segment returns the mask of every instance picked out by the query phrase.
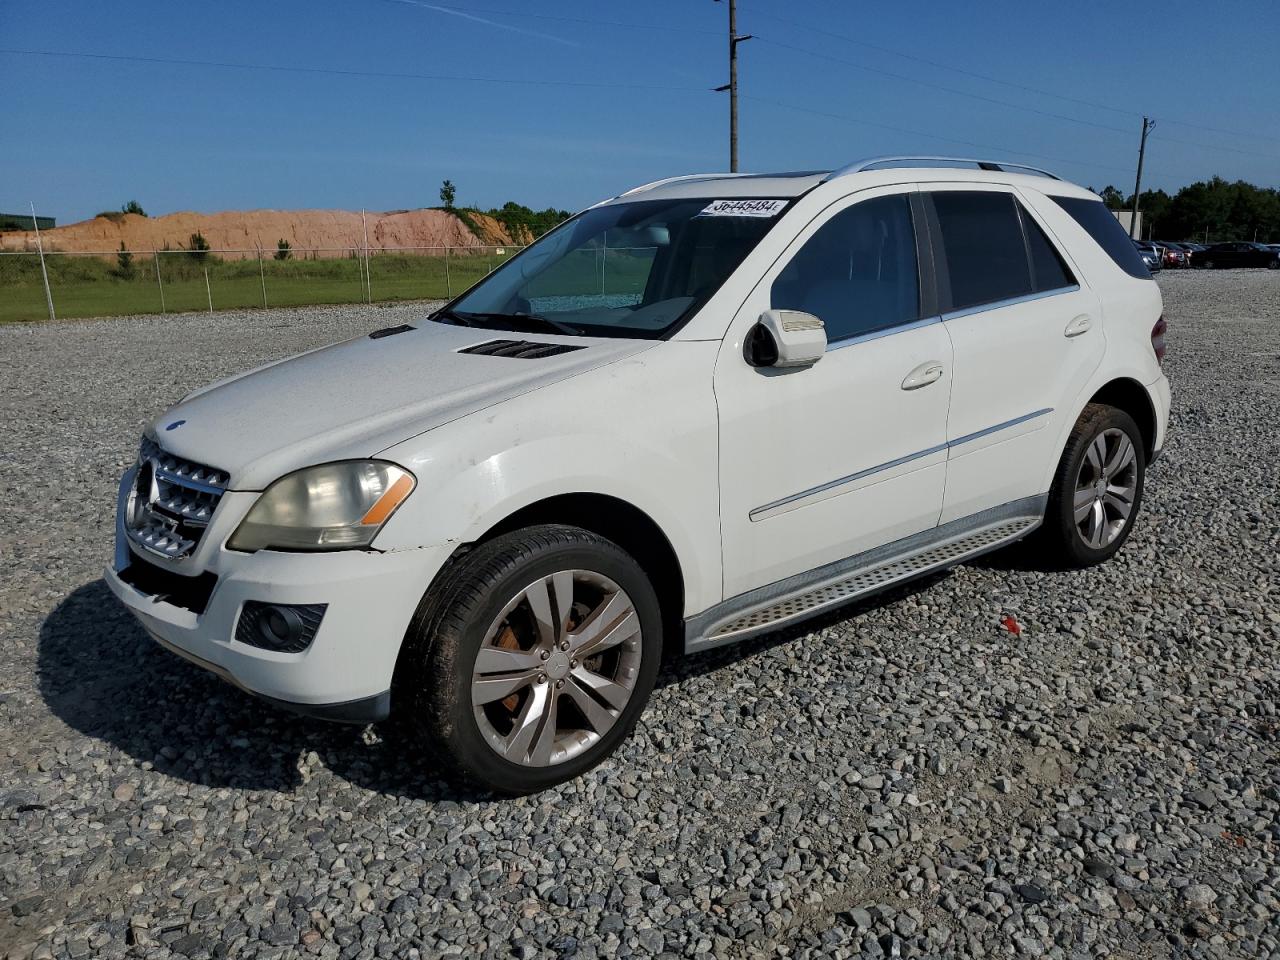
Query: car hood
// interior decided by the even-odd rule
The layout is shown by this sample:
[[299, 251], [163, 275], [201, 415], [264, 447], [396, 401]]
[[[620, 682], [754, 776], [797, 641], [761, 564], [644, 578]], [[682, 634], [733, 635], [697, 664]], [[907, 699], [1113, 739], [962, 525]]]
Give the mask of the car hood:
[[[152, 421], [151, 432], [168, 452], [230, 473], [230, 489], [258, 491], [285, 473], [312, 464], [342, 459], [371, 457], [390, 446], [487, 407], [652, 348], [654, 341], [532, 335], [425, 322], [389, 336], [363, 336], [268, 365], [199, 389]], [[458, 352], [498, 340], [567, 345], [574, 349], [550, 356], [520, 357]]]

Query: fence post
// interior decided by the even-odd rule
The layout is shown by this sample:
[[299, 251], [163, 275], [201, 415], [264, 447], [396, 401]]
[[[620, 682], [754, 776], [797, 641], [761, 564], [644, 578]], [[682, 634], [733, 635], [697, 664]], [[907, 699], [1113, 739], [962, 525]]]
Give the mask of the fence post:
[[262, 251], [260, 247], [257, 248], [260, 271], [260, 278], [264, 309], [268, 307], [265, 285], [265, 278], [262, 255]]
[[362, 217], [364, 252], [364, 262], [366, 282], [366, 302], [371, 304], [372, 300], [371, 287], [371, 266], [369, 258], [369, 246], [366, 213], [364, 208], [362, 208]]
[[449, 259], [450, 249], [448, 245], [445, 246], [445, 262], [446, 280], [447, 298], [452, 300], [451, 280]]
[[166, 314], [163, 286], [159, 266], [159, 251], [153, 249], [153, 262], [155, 269], [156, 277], [159, 290], [162, 315]]
[[57, 320], [56, 318], [43, 251], [41, 238], [34, 208], [34, 203], [30, 202], [33, 224], [35, 230], [38, 250], [44, 285], [48, 312], [51, 321]]
[[208, 301], [208, 305], [210, 314], [213, 313], [211, 294], [211, 290], [207, 267], [204, 267], [204, 275], [206, 282], [206, 289]]

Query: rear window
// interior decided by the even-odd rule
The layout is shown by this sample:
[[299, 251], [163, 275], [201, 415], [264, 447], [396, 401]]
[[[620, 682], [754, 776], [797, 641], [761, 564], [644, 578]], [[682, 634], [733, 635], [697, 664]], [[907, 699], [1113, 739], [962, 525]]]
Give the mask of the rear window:
[[1087, 232], [1121, 269], [1130, 275], [1138, 278], [1149, 279], [1151, 275], [1133, 242], [1110, 210], [1099, 200], [1050, 196], [1053, 201], [1070, 215]]

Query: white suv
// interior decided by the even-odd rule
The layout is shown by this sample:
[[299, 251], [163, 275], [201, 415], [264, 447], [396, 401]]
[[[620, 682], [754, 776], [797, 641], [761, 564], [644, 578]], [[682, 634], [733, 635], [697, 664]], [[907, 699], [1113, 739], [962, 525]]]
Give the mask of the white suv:
[[1043, 172], [1005, 163], [892, 157], [828, 172], [676, 177], [635, 189], [578, 214], [430, 317], [282, 361], [197, 391], [154, 420], [120, 488], [116, 555], [107, 582], [161, 644], [264, 699], [316, 716], [360, 723], [406, 712], [464, 774], [498, 792], [532, 792], [598, 764], [628, 735], [650, 692], [665, 649], [689, 653], [734, 642], [1035, 534], [1057, 563], [1082, 567], [1109, 558], [1130, 534], [1142, 498], [1144, 470], [1162, 448], [1169, 405], [1160, 296], [1131, 241], [1095, 195]]

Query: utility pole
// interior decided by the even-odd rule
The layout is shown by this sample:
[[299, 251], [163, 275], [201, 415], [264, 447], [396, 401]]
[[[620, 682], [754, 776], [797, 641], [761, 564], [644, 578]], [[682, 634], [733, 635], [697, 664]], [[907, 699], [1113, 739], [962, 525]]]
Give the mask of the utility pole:
[[1130, 236], [1136, 239], [1140, 239], [1140, 231], [1138, 217], [1140, 201], [1140, 191], [1145, 151], [1145, 146], [1149, 132], [1155, 127], [1155, 121], [1143, 116], [1142, 126], [1134, 192]]
[[729, 91], [730, 100], [730, 172], [738, 172], [738, 102], [737, 45], [753, 38], [752, 35], [738, 36], [736, 26], [736, 0], [728, 0], [729, 14], [728, 44], [729, 60], [729, 84], [713, 89], [717, 92]]

